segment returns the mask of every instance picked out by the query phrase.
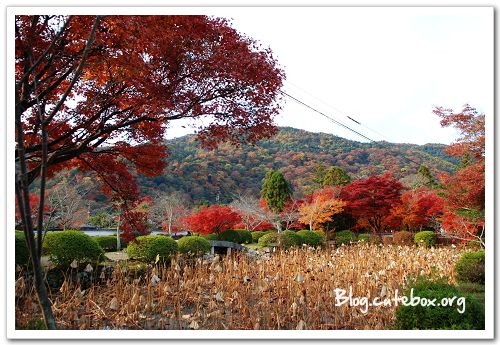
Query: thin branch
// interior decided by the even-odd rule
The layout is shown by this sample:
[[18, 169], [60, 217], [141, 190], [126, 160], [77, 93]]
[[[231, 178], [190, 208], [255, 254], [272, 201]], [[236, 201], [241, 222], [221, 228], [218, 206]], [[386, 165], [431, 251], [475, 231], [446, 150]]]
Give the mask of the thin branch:
[[81, 73], [86, 62], [86, 60], [90, 47], [93, 42], [95, 32], [103, 16], [97, 16], [95, 20], [87, 41], [80, 63], [72, 79], [65, 92], [47, 118], [47, 121], [51, 122], [51, 120], [59, 110], [66, 100], [74, 85], [78, 79]]

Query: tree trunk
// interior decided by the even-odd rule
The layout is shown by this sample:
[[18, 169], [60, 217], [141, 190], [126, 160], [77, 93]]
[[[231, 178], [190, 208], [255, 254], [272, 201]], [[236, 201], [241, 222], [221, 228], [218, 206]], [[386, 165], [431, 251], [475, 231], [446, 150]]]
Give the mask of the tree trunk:
[[32, 256], [32, 261], [34, 272], [35, 287], [37, 292], [38, 300], [43, 312], [44, 320], [48, 330], [57, 330], [55, 319], [53, 315], [50, 301], [48, 296], [48, 292], [45, 283], [41, 266], [40, 261]]
[[282, 225], [281, 221], [279, 221], [275, 224], [277, 224], [277, 228], [279, 234], [280, 233], [282, 232]]

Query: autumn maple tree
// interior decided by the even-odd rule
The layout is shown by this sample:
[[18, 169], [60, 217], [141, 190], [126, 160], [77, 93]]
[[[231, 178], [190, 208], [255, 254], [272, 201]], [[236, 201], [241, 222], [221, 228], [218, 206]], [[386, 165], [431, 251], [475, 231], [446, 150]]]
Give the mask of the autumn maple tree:
[[357, 219], [357, 227], [366, 227], [371, 229], [375, 234], [391, 228], [387, 218], [392, 208], [401, 203], [401, 193], [403, 189], [403, 185], [388, 173], [380, 176], [373, 175], [365, 179], [355, 181], [343, 188], [340, 195], [341, 199], [347, 203], [346, 208], [347, 212]]
[[426, 227], [434, 228], [443, 212], [444, 203], [443, 199], [439, 196], [435, 190], [422, 187], [414, 190], [408, 190], [401, 195], [401, 203], [395, 205], [391, 211], [392, 223], [402, 226], [408, 231], [419, 231]]
[[265, 212], [261, 207], [260, 200], [250, 195], [241, 195], [236, 197], [230, 205], [231, 208], [240, 215], [241, 223], [236, 225], [237, 228], [243, 228], [249, 231], [256, 231], [263, 228], [267, 229], [273, 226], [266, 221]]
[[447, 153], [462, 159], [463, 164], [454, 175], [442, 174], [440, 178], [443, 185], [445, 202], [442, 223], [443, 229], [451, 236], [465, 241], [474, 240], [484, 246], [485, 216], [485, 115], [469, 105], [465, 105], [461, 112], [455, 112], [451, 109], [445, 109], [441, 107], [434, 109], [434, 113], [440, 117], [442, 126], [452, 126], [458, 129], [460, 133], [458, 140], [447, 147]]
[[135, 173], [151, 176], [159, 174], [165, 165], [164, 135], [171, 121], [186, 118], [208, 117], [208, 124], [197, 128], [198, 139], [203, 146], [213, 148], [223, 141], [254, 143], [277, 132], [272, 120], [280, 108], [280, 90], [284, 76], [270, 50], [261, 48], [258, 43], [236, 31], [225, 19], [203, 16], [97, 16], [38, 15], [34, 16], [15, 16], [15, 65], [16, 195], [23, 228], [32, 257], [36, 287], [48, 329], [56, 328], [40, 265], [42, 235], [36, 240], [32, 229], [42, 230], [43, 212], [33, 221], [28, 187], [37, 179], [40, 183], [38, 210], [45, 209], [45, 181], [62, 168], [77, 167], [82, 171], [93, 171], [113, 200], [121, 205], [123, 228], [128, 231], [137, 230], [143, 220], [140, 213], [134, 212], [140, 196], [134, 177]]
[[185, 196], [180, 193], [174, 193], [156, 192], [154, 196], [152, 204], [149, 210], [149, 218], [157, 227], [160, 226], [164, 232], [166, 232], [171, 235], [174, 230], [179, 230], [180, 219], [186, 215], [188, 211], [186, 207], [187, 202]]
[[228, 206], [214, 205], [209, 206], [201, 206], [200, 209], [185, 217], [184, 222], [189, 225], [190, 229], [203, 235], [213, 233], [220, 234], [222, 231], [234, 228], [237, 223], [241, 222], [241, 218], [237, 212], [236, 212]]
[[309, 230], [325, 230], [324, 224], [333, 220], [333, 216], [342, 212], [347, 202], [340, 200], [337, 196], [339, 188], [326, 187], [316, 191], [306, 199], [306, 202], [301, 205], [299, 210], [300, 214], [299, 221], [309, 225]]

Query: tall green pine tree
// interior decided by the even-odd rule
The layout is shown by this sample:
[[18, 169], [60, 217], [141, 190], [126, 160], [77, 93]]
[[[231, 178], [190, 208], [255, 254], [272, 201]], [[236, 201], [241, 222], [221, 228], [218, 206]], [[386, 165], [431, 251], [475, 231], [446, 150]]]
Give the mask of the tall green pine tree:
[[281, 171], [275, 171], [271, 169], [267, 172], [262, 185], [261, 194], [262, 198], [264, 198], [270, 211], [274, 213], [278, 213], [282, 212], [285, 206], [286, 202], [290, 200], [292, 195], [292, 189], [290, 184], [285, 178]]

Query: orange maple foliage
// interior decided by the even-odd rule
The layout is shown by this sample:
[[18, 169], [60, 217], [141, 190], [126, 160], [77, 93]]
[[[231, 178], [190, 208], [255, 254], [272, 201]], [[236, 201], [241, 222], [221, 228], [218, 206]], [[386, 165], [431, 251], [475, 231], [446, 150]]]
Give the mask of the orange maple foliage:
[[316, 191], [308, 198], [308, 202], [302, 204], [299, 209], [299, 215], [300, 213], [299, 221], [309, 225], [310, 230], [324, 230], [325, 226], [325, 223], [332, 221], [334, 215], [341, 213], [346, 205], [347, 203], [335, 197], [338, 192], [338, 188], [326, 187]]
[[394, 206], [391, 211], [388, 221], [396, 228], [400, 226], [404, 226], [406, 230], [411, 231], [421, 230], [425, 227], [430, 227], [434, 226], [434, 222], [442, 215], [444, 205], [443, 200], [440, 196], [438, 196], [436, 191], [426, 188], [419, 188], [415, 190], [408, 190], [401, 195], [401, 203]]

